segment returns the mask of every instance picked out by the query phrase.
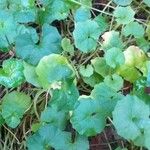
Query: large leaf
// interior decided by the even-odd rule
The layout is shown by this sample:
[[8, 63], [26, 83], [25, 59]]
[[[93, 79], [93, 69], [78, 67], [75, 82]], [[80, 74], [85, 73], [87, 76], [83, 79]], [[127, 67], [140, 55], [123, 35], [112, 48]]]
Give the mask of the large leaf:
[[[82, 136], [78, 135], [74, 140], [74, 143], [69, 132], [62, 131], [59, 129], [49, 124], [46, 125], [41, 127], [38, 132], [33, 135], [28, 137], [27, 144], [29, 150], [35, 150], [36, 146], [39, 150], [44, 150], [49, 148], [52, 147], [56, 149], [57, 150], [88, 150], [89, 148], [89, 146], [88, 139]], [[38, 141], [39, 139], [39, 143]]]
[[97, 22], [91, 20], [87, 20], [83, 22], [78, 22], [75, 24], [75, 28], [73, 32], [73, 36], [75, 41], [75, 46], [80, 50], [85, 53], [90, 52], [96, 49], [97, 43], [97, 41], [100, 35], [99, 27], [97, 23]]
[[65, 79], [68, 79], [74, 77], [74, 71], [72, 67], [69, 63], [66, 58], [60, 55], [56, 54], [51, 54], [51, 55], [43, 57], [40, 61], [37, 67], [36, 68], [36, 72], [41, 85], [45, 88], [49, 88], [52, 83], [55, 83], [61, 81]]
[[29, 107], [31, 103], [30, 97], [29, 96], [25, 94], [20, 92], [15, 91], [5, 95], [2, 100], [2, 116], [5, 120], [6, 124], [12, 128], [14, 128], [18, 126], [20, 122], [20, 120], [23, 116], [23, 115], [25, 112]]
[[79, 93], [77, 88], [74, 83], [71, 82], [73, 81], [66, 81], [62, 82], [60, 89], [57, 89], [53, 90], [51, 94], [53, 94], [50, 96], [52, 96], [49, 102], [49, 105], [55, 105], [61, 110], [68, 111], [73, 109], [76, 102], [79, 96]]
[[113, 120], [115, 127], [117, 130], [118, 134], [128, 140], [132, 140], [137, 145], [144, 146], [148, 147], [149, 150], [150, 146], [148, 143], [149, 139], [149, 135], [150, 133], [148, 131], [150, 128], [150, 121], [149, 117], [150, 111], [149, 106], [142, 102], [138, 97], [129, 95], [125, 97], [120, 101], [118, 101], [118, 102], [113, 113]]
[[49, 24], [44, 24], [42, 28], [42, 32], [38, 40], [37, 39], [33, 39], [32, 34], [28, 33], [23, 34], [18, 36], [16, 40], [16, 55], [24, 60], [30, 64], [35, 65], [37, 65], [41, 58], [52, 53], [60, 53], [61, 51], [60, 45], [61, 43], [61, 38], [56, 28], [52, 26], [47, 25]]
[[85, 97], [80, 97], [79, 102], [79, 103], [76, 107], [71, 118], [71, 122], [73, 126], [79, 133], [79, 134], [87, 136], [92, 136], [97, 134], [103, 131], [104, 127], [105, 127], [106, 121], [105, 116], [102, 110], [98, 101], [93, 99], [89, 97], [83, 98]]
[[15, 87], [16, 87], [22, 84], [23, 83], [25, 78], [24, 79], [23, 69], [23, 65], [22, 61], [15, 59], [11, 58], [13, 59], [8, 59], [4, 61], [3, 62], [2, 67], [4, 68], [0, 68], [0, 84], [1, 84], [8, 88]]

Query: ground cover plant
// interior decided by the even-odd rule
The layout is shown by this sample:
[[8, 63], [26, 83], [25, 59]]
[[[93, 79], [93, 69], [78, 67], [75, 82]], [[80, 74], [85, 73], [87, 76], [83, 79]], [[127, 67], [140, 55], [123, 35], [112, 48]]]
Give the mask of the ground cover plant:
[[0, 150], [104, 150], [150, 150], [150, 53], [150, 0], [46, 0], [0, 0], [0, 104]]

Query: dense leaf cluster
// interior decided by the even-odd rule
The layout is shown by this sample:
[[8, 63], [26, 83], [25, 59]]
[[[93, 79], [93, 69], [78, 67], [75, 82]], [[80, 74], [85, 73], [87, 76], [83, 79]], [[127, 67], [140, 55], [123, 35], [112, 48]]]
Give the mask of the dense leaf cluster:
[[[25, 115], [36, 117], [32, 125], [32, 133], [28, 134], [26, 142], [26, 147], [30, 150], [48, 150], [52, 148], [59, 150], [89, 150], [89, 144], [88, 138], [103, 132], [108, 122], [108, 118], [114, 126], [118, 134], [125, 139], [134, 143], [134, 145], [144, 147], [150, 150], [150, 95], [144, 91], [150, 86], [150, 61], [148, 51], [150, 47], [150, 24], [141, 21], [135, 17], [136, 9], [132, 5], [132, 0], [113, 0], [112, 5], [113, 12], [107, 12], [99, 10], [99, 14], [93, 16], [93, 10], [98, 11], [92, 8], [92, 0], [0, 0], [0, 52], [11, 54], [11, 58], [3, 60], [0, 70], [0, 85], [8, 91], [2, 98], [0, 105], [0, 126], [7, 124], [8, 127], [13, 128], [19, 127]], [[123, 93], [124, 89], [124, 83], [129, 82], [132, 87], [131, 92], [126, 95]], [[21, 86], [30, 85], [31, 91], [21, 91]], [[141, 5], [149, 8], [150, 4], [149, 0], [144, 0]], [[86, 95], [80, 88], [88, 90]], [[88, 89], [82, 85], [84, 84], [88, 85]], [[68, 27], [68, 23], [73, 25]], [[40, 104], [39, 108], [36, 104]]]

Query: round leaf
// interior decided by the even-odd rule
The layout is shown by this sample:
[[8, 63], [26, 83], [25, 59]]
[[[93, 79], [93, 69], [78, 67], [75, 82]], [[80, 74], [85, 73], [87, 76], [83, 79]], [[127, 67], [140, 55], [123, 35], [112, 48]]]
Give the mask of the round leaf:
[[130, 6], [126, 7], [122, 7], [118, 6], [118, 8], [117, 6], [114, 12], [114, 17], [115, 17], [118, 24], [127, 24], [133, 21], [134, 19], [135, 12], [133, 10]]
[[71, 118], [71, 122], [73, 126], [79, 133], [79, 134], [87, 136], [93, 136], [97, 134], [98, 133], [102, 132], [105, 126], [106, 122], [105, 115], [104, 117], [103, 113], [100, 108], [100, 103], [99, 105], [98, 101], [91, 99], [90, 97], [84, 98], [81, 97], [79, 100], [79, 104], [78, 105], [73, 112], [73, 114]]
[[24, 81], [23, 66], [23, 65], [22, 61], [15, 59], [11, 58], [13, 59], [8, 59], [4, 61], [3, 62], [2, 67], [4, 67], [0, 69], [0, 84], [1, 84], [7, 87], [8, 88], [17, 87], [23, 83]]
[[51, 54], [51, 55], [43, 57], [40, 61], [37, 67], [36, 68], [36, 72], [41, 85], [45, 88], [49, 88], [52, 83], [53, 83], [74, 77], [74, 72], [72, 67], [68, 62], [66, 58], [60, 55], [56, 54]]
[[100, 34], [99, 30], [99, 26], [98, 26], [97, 22], [90, 20], [89, 20], [82, 22], [78, 22], [75, 24], [75, 28], [73, 32], [73, 36], [75, 41], [75, 46], [80, 50], [85, 53], [90, 52], [96, 49], [98, 39], [99, 39]]

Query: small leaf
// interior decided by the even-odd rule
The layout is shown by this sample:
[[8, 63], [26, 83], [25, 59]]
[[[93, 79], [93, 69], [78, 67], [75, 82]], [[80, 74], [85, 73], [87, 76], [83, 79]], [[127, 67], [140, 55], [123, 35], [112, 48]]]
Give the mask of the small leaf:
[[81, 8], [77, 9], [74, 15], [75, 22], [80, 22], [85, 21], [91, 18], [91, 14], [90, 10], [84, 7], [79, 7]]
[[68, 113], [64, 112], [66, 111], [60, 110], [58, 109], [60, 108], [56, 108], [58, 107], [53, 105], [52, 107], [47, 107], [41, 114], [40, 121], [44, 123], [50, 123], [52, 125], [57, 127], [62, 130], [65, 129], [68, 118]]
[[97, 84], [103, 81], [103, 77], [97, 73], [96, 72], [92, 72], [94, 73], [89, 77], [82, 77], [82, 78], [84, 82], [92, 87], [93, 87]]
[[23, 71], [26, 81], [37, 87], [41, 87], [39, 81], [38, 82], [38, 77], [36, 73], [35, 67], [25, 62], [24, 62], [23, 66], [24, 64], [24, 70]]
[[100, 34], [104, 33], [108, 28], [109, 26], [107, 21], [106, 23], [106, 19], [101, 15], [99, 15], [94, 18], [94, 19], [97, 23], [99, 26]]
[[104, 82], [106, 85], [117, 91], [121, 90], [121, 89], [123, 86], [123, 81], [122, 77], [118, 76], [120, 75], [114, 74], [111, 76], [109, 75], [105, 77]]
[[24, 76], [23, 71], [24, 67], [23, 69], [23, 64], [21, 60], [17, 60], [17, 59], [12, 58], [10, 59], [4, 60], [2, 66], [4, 68], [0, 68], [0, 84], [1, 84], [8, 88], [17, 87], [23, 83], [24, 81]]
[[61, 44], [62, 47], [64, 51], [70, 53], [72, 56], [74, 53], [74, 47], [71, 43], [70, 39], [69, 39], [65, 37], [65, 38], [62, 39]]
[[119, 49], [115, 47], [110, 49], [105, 53], [104, 59], [105, 57], [107, 65], [111, 66], [109, 67], [115, 68], [119, 66], [124, 64], [125, 62], [125, 58], [123, 52]]
[[65, 79], [73, 78], [74, 76], [74, 71], [72, 67], [68, 62], [66, 58], [60, 55], [56, 54], [51, 54], [51, 55], [43, 57], [40, 61], [37, 67], [36, 66], [36, 71], [40, 84], [45, 88], [49, 88], [52, 83], [57, 83], [55, 82], [61, 81]]
[[78, 22], [75, 24], [75, 28], [73, 32], [73, 36], [75, 41], [75, 46], [80, 50], [85, 53], [91, 52], [91, 51], [95, 50], [97, 45], [97, 41], [99, 38], [100, 34], [99, 30], [99, 26], [98, 26], [97, 22], [90, 20], [89, 20], [82, 22]]
[[132, 35], [136, 38], [140, 38], [144, 36], [144, 33], [145, 31], [142, 25], [137, 22], [132, 22], [128, 24], [123, 28], [122, 33], [126, 36]]
[[31, 103], [31, 100], [29, 96], [25, 94], [20, 92], [15, 91], [5, 95], [2, 100], [2, 116], [5, 120], [8, 126], [12, 127], [10, 128], [15, 128], [19, 125], [20, 121], [20, 120], [23, 116], [23, 115], [25, 112], [29, 107]]
[[105, 32], [102, 36], [103, 40], [104, 40], [102, 44], [102, 49], [103, 47], [104, 51], [106, 51], [114, 47], [116, 47], [120, 49], [123, 49], [124, 46], [121, 38], [120, 37], [119, 32], [112, 30], [113, 31]]
[[85, 66], [81, 65], [79, 69], [80, 74], [84, 77], [90, 77], [93, 73], [94, 70], [92, 66], [90, 65]]
[[116, 8], [114, 12], [114, 17], [115, 17], [118, 24], [127, 24], [133, 21], [134, 21], [134, 17], [135, 13], [131, 7], [129, 6], [125, 7], [121, 7], [120, 6], [116, 7]]
[[103, 77], [107, 76], [110, 72], [111, 70], [110, 65], [109, 67], [106, 63], [106, 60], [102, 57], [97, 57], [93, 59], [92, 58], [91, 62], [94, 68], [95, 72], [99, 74]]

